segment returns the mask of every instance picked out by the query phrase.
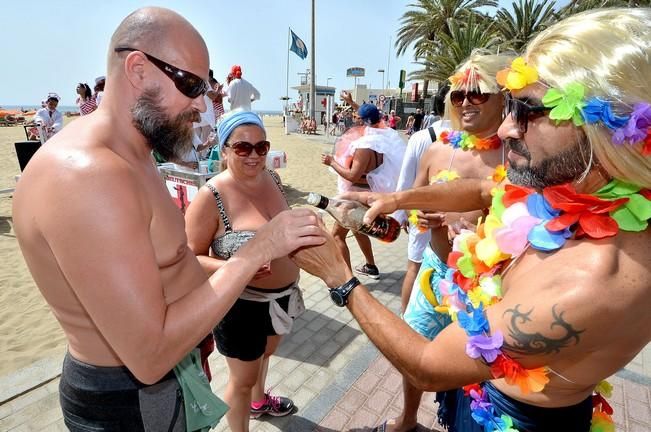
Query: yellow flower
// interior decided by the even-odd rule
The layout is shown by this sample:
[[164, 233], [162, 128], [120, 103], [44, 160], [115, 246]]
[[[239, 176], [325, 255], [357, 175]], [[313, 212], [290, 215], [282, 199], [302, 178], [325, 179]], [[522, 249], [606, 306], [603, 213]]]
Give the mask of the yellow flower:
[[595, 388], [595, 392], [599, 393], [600, 394], [604, 397], [609, 399], [612, 395], [613, 386], [607, 381], [606, 380], [602, 380]]
[[499, 164], [495, 169], [492, 175], [486, 179], [491, 180], [497, 183], [501, 182], [506, 178], [507, 172], [505, 165], [501, 164]]
[[537, 70], [526, 63], [522, 57], [518, 57], [512, 61], [511, 68], [504, 69], [497, 73], [496, 80], [501, 86], [509, 90], [518, 90], [523, 88], [538, 81], [538, 74]]
[[486, 307], [490, 305], [491, 297], [487, 293], [483, 291], [481, 287], [476, 287], [469, 291], [468, 296], [474, 308], [478, 308], [480, 303], [481, 303]]
[[439, 173], [434, 176], [432, 176], [430, 180], [430, 184], [432, 184], [440, 182], [447, 182], [460, 178], [460, 177], [456, 171], [452, 170], [440, 170]]

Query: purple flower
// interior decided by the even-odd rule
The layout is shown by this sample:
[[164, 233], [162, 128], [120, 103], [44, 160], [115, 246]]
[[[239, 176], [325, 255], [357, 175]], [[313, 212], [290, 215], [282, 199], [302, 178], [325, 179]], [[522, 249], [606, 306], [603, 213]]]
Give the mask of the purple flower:
[[617, 129], [614, 133], [612, 139], [613, 143], [620, 145], [624, 143], [634, 144], [645, 139], [647, 135], [647, 130], [651, 125], [651, 105], [647, 103], [639, 103], [634, 106], [634, 109], [628, 121], [624, 126]]
[[587, 101], [586, 105], [582, 109], [584, 120], [585, 118], [586, 123], [595, 123], [600, 121], [607, 127], [612, 130], [620, 128], [626, 124], [629, 119], [627, 116], [618, 116], [613, 113], [609, 102], [603, 100], [595, 97]]
[[481, 356], [488, 363], [494, 362], [497, 357], [501, 352], [500, 348], [503, 344], [503, 336], [500, 331], [496, 331], [492, 336], [479, 335], [471, 336], [468, 339], [466, 346], [466, 354], [475, 360]]

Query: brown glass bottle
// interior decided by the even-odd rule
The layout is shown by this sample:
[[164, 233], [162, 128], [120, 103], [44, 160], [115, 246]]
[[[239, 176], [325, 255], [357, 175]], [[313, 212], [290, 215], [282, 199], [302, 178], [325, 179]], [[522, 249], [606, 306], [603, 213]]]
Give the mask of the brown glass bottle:
[[349, 229], [378, 239], [382, 241], [389, 242], [395, 241], [398, 237], [400, 233], [400, 223], [390, 216], [380, 215], [370, 224], [363, 223], [363, 216], [369, 208], [358, 202], [338, 199], [329, 198], [316, 193], [309, 193], [307, 200], [308, 204], [315, 206], [326, 211], [342, 226]]

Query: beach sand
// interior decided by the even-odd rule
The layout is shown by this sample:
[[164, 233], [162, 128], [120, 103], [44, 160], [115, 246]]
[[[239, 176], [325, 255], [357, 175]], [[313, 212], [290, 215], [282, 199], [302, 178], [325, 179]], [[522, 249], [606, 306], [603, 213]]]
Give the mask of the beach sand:
[[[13, 231], [11, 215], [11, 193], [1, 193], [0, 199], [0, 377], [16, 371], [46, 357], [61, 355], [65, 350], [65, 336], [33, 281], [22, 256]], [[332, 196], [336, 193], [336, 178], [320, 161], [320, 153], [332, 151], [332, 147], [323, 136], [284, 135], [281, 117], [265, 117], [268, 136], [273, 148], [287, 152], [288, 162], [287, 167], [278, 171], [285, 185], [288, 198], [292, 206], [303, 205], [308, 193], [313, 191]], [[0, 190], [15, 187], [15, 177], [20, 171], [14, 148], [14, 142], [25, 140], [24, 129], [20, 127], [0, 127]], [[75, 119], [66, 119], [66, 124]]]

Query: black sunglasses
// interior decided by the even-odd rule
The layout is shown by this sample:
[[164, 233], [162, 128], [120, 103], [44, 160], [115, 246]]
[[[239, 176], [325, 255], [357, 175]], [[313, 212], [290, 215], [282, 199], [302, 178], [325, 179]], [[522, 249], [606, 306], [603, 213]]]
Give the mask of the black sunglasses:
[[114, 50], [116, 53], [137, 51], [143, 53], [149, 61], [159, 68], [164, 73], [174, 82], [175, 86], [182, 94], [191, 99], [194, 99], [206, 93], [209, 89], [207, 83], [200, 77], [190, 72], [182, 70], [138, 49], [126, 47], [119, 47]]
[[255, 144], [245, 141], [238, 141], [230, 144], [226, 143], [224, 147], [231, 147], [236, 155], [243, 157], [249, 157], [254, 149], [259, 156], [265, 156], [268, 154], [270, 147], [270, 142], [265, 140], [266, 141], [261, 141]]
[[535, 118], [539, 117], [548, 111], [551, 111], [552, 107], [546, 107], [542, 105], [538, 105], [534, 106], [530, 105], [524, 101], [513, 97], [510, 93], [506, 93], [504, 103], [504, 118], [510, 115], [517, 124], [521, 133], [526, 133], [528, 129], [528, 123]]
[[450, 92], [450, 100], [452, 105], [456, 107], [461, 107], [466, 99], [473, 105], [480, 105], [486, 103], [489, 99], [492, 93], [483, 93], [480, 91], [476, 91], [474, 90], [466, 92], [459, 90], [454, 91]]

